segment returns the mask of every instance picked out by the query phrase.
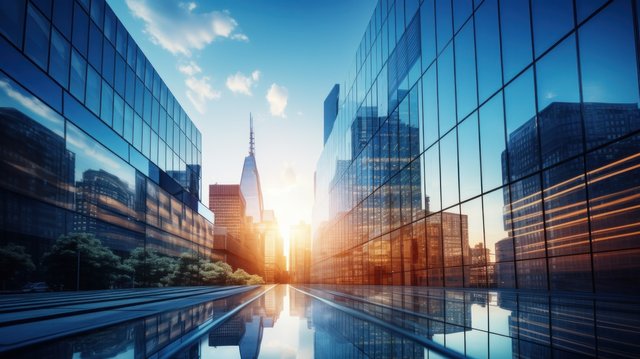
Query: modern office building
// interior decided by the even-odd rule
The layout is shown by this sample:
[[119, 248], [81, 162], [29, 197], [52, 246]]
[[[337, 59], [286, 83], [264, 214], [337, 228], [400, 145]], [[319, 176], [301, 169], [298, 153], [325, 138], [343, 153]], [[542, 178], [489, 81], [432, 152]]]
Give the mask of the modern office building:
[[216, 227], [225, 227], [229, 233], [240, 238], [244, 231], [247, 224], [245, 215], [246, 209], [246, 202], [240, 189], [240, 185], [228, 184], [214, 184], [209, 186], [209, 209], [215, 214], [215, 221], [214, 223]]
[[311, 257], [311, 227], [308, 223], [301, 222], [290, 227], [289, 238], [289, 283], [310, 283]]
[[264, 274], [263, 279], [268, 283], [279, 283], [285, 280], [286, 270], [286, 260], [284, 256], [284, 245], [282, 236], [279, 229], [278, 223], [273, 210], [265, 210], [263, 216], [263, 220], [258, 226], [258, 230], [262, 237], [264, 245]]
[[201, 135], [121, 22], [104, 0], [36, 1], [0, 1], [0, 167], [0, 247], [11, 244], [24, 247], [37, 267], [28, 280], [42, 280], [44, 269], [40, 265], [42, 257], [60, 236], [76, 232], [85, 232], [95, 235], [103, 245], [122, 257], [140, 246], [172, 257], [188, 251], [210, 256], [213, 240], [213, 214], [200, 202]]
[[324, 142], [325, 144], [333, 128], [333, 125], [337, 117], [339, 105], [339, 86], [337, 83], [332, 89], [326, 98], [324, 102]]
[[251, 216], [254, 224], [262, 221], [264, 208], [263, 203], [263, 199], [260, 182], [260, 178], [255, 157], [255, 139], [253, 125], [253, 119], [250, 114], [250, 142], [249, 155], [245, 157], [241, 177], [240, 187], [246, 201], [246, 206], [247, 216]]
[[638, 3], [634, 1], [526, 1], [380, 0], [376, 6], [345, 81], [340, 84], [339, 110], [316, 169], [312, 281], [318, 283], [419, 285], [453, 287], [491, 287], [562, 291], [638, 293], [640, 260], [640, 146]]

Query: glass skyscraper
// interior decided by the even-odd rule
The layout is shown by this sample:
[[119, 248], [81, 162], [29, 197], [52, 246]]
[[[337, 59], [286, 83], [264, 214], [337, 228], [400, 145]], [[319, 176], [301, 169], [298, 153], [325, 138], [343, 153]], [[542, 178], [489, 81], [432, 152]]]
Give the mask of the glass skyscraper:
[[114, 253], [124, 257], [136, 247], [175, 257], [184, 252], [195, 252], [209, 257], [213, 240], [213, 214], [200, 202], [202, 151], [200, 133], [105, 0], [0, 1], [0, 173], [0, 246], [21, 246], [37, 266], [25, 280], [42, 280], [45, 271], [39, 265], [43, 256], [60, 236], [76, 232], [92, 234]]
[[640, 261], [640, 129], [638, 53], [640, 4], [635, 1], [509, 0], [379, 0], [340, 91], [338, 115], [317, 166], [312, 283], [422, 285], [441, 287], [479, 287], [594, 292], [638, 292]]

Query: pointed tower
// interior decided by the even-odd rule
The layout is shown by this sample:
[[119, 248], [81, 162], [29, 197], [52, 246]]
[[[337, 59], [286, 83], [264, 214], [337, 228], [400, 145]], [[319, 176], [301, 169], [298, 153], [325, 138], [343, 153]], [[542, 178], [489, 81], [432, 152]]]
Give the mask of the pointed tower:
[[240, 185], [242, 193], [246, 201], [246, 215], [252, 217], [254, 223], [258, 223], [262, 221], [263, 207], [263, 199], [261, 189], [260, 180], [255, 157], [255, 141], [252, 116], [250, 116], [249, 156], [245, 157], [242, 173]]

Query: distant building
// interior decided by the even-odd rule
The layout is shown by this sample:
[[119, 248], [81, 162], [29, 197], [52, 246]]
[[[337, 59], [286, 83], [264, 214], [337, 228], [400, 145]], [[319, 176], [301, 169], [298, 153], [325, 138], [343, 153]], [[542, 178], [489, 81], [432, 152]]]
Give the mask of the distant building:
[[298, 224], [290, 227], [289, 240], [289, 279], [290, 283], [310, 283], [311, 251], [311, 225], [301, 222]]
[[277, 283], [282, 281], [285, 279], [286, 271], [286, 264], [283, 249], [283, 240], [273, 210], [265, 210], [264, 213], [263, 220], [259, 226], [259, 232], [261, 233], [264, 243], [264, 280], [268, 283]]
[[214, 226], [226, 228], [229, 233], [239, 238], [242, 236], [246, 226], [246, 202], [240, 189], [240, 185], [230, 184], [214, 184], [209, 186], [209, 209], [214, 212]]
[[324, 102], [324, 143], [326, 143], [331, 132], [338, 113], [339, 97], [340, 87], [336, 83], [327, 96]]
[[240, 187], [246, 201], [246, 215], [252, 217], [254, 223], [258, 223], [262, 221], [262, 213], [264, 209], [263, 204], [263, 199], [260, 182], [260, 178], [257, 167], [255, 155], [255, 140], [253, 126], [253, 120], [250, 116], [250, 144], [249, 155], [245, 157], [241, 178]]

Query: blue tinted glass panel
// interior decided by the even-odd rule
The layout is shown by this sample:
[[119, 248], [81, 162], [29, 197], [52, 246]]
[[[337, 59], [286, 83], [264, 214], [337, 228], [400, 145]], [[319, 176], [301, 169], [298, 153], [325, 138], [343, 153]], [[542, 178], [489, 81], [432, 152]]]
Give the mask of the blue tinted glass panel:
[[116, 19], [115, 15], [111, 9], [108, 5], [105, 10], [104, 25], [104, 33], [106, 38], [114, 45], [116, 44]]
[[142, 144], [141, 142], [142, 149], [142, 153], [148, 158], [150, 158], [150, 150], [151, 146], [150, 141], [150, 135], [151, 133], [149, 125], [145, 122], [143, 122], [142, 135]]
[[86, 70], [87, 66], [86, 62], [78, 52], [74, 48], [71, 55], [71, 73], [69, 89], [72, 94], [78, 99], [82, 102], [84, 102], [84, 98], [86, 77]]
[[542, 164], [547, 167], [583, 151], [583, 132], [581, 115], [576, 51], [575, 46], [575, 39], [572, 35], [556, 47], [539, 61], [536, 68], [538, 91], [538, 107], [539, 111], [538, 118], [540, 128]]
[[435, 0], [436, 4], [436, 11], [437, 39], [437, 44], [438, 52], [440, 52], [451, 38], [453, 33], [451, 0]]
[[425, 147], [428, 147], [435, 142], [439, 138], [438, 117], [438, 103], [437, 92], [436, 71], [436, 67], [432, 66], [423, 77], [423, 90], [422, 92], [423, 96], [424, 128]]
[[471, 0], [453, 0], [453, 5], [454, 27], [454, 32], [458, 31], [471, 14], [473, 5]]
[[423, 70], [426, 70], [428, 66], [432, 63], [436, 55], [436, 34], [435, 29], [434, 6], [434, 0], [426, 0], [421, 6], [420, 12], [421, 26], [421, 38], [422, 60], [422, 66]]
[[[584, 113], [587, 147], [591, 148], [627, 133], [631, 130], [640, 128], [640, 122], [629, 117], [631, 109], [626, 109], [616, 112], [615, 106], [631, 106], [637, 108], [638, 96], [637, 68], [632, 13], [630, 3], [626, 1], [618, 1], [611, 4], [581, 27], [579, 31], [579, 40], [583, 98], [585, 105]], [[622, 120], [624, 124], [611, 126], [616, 122], [610, 122], [615, 118]]]
[[501, 32], [502, 36], [503, 66], [504, 79], [506, 83], [512, 78], [532, 61], [531, 35], [529, 11], [529, 0], [500, 1]]
[[52, 33], [50, 55], [49, 74], [62, 86], [66, 89], [69, 81], [70, 53], [71, 46], [57, 30], [53, 29]]
[[118, 94], [114, 94], [113, 113], [113, 128], [118, 134], [123, 135], [124, 111], [124, 101]]
[[48, 60], [49, 38], [50, 22], [34, 7], [30, 5], [28, 7], [25, 34], [24, 52], [28, 56], [40, 67], [45, 70], [47, 69]]
[[134, 108], [135, 110], [138, 114], [142, 114], [143, 112], [143, 106], [144, 90], [144, 86], [142, 82], [139, 78], [136, 77], [135, 82], [135, 104]]
[[127, 54], [126, 56], [127, 62], [130, 67], [135, 68], [136, 64], [136, 61], [137, 47], [133, 39], [127, 33]]
[[576, 8], [577, 12], [578, 22], [582, 21], [588, 17], [599, 8], [607, 2], [607, 0], [592, 0], [588, 1], [576, 1]]
[[126, 64], [124, 60], [119, 54], [115, 56], [114, 88], [121, 96], [125, 96], [126, 72]]
[[480, 136], [482, 172], [482, 186], [484, 192], [496, 188], [506, 182], [507, 175], [506, 158], [505, 130], [504, 121], [502, 93], [499, 93], [480, 108], [479, 116], [480, 126]]
[[484, 219], [485, 241], [487, 249], [491, 251], [487, 259], [489, 263], [509, 261], [513, 260], [514, 256], [513, 240], [509, 237], [510, 225], [511, 222], [509, 202], [504, 200], [506, 195], [508, 198], [507, 190], [499, 189], [483, 196], [483, 209]]
[[458, 126], [458, 148], [459, 152], [460, 180], [460, 199], [463, 201], [478, 195], [481, 193], [480, 170], [480, 148], [479, 144], [478, 123], [477, 115], [474, 113]]
[[97, 115], [100, 114], [100, 110], [101, 92], [102, 83], [101, 79], [99, 75], [91, 66], [87, 66], [87, 76], [85, 104], [89, 109]]
[[71, 40], [72, 22], [68, 20], [72, 18], [73, 6], [73, 0], [55, 0], [53, 6], [53, 12], [52, 19], [53, 23], [60, 32], [69, 40]]
[[452, 128], [456, 123], [455, 89], [453, 54], [452, 46], [450, 44], [437, 59], [438, 69], [438, 93], [440, 134], [442, 135]]
[[534, 45], [536, 56], [539, 56], [553, 44], [557, 42], [561, 37], [573, 29], [574, 24], [573, 13], [573, 0], [536, 0], [531, 2], [533, 23], [534, 41]]
[[120, 55], [124, 58], [126, 58], [127, 52], [127, 33], [123, 24], [116, 18], [117, 26], [116, 45], [116, 49]]
[[540, 175], [534, 175], [514, 183], [510, 187], [512, 214], [513, 228], [516, 259], [540, 258], [546, 255], [545, 251], [544, 232], [542, 217], [542, 200], [540, 181]]
[[13, 1], [0, 1], [0, 32], [4, 35], [19, 48], [22, 48], [23, 33], [26, 4], [26, 0], [15, 0]]
[[74, 9], [73, 30], [73, 36], [72, 41], [74, 46], [83, 56], [87, 56], [88, 46], [89, 19], [87, 14], [78, 3], [75, 3]]
[[478, 88], [479, 100], [481, 103], [499, 89], [502, 84], [500, 50], [500, 39], [499, 30], [498, 7], [497, 0], [485, 0], [476, 13], [475, 19], [476, 29], [477, 63]]
[[111, 85], [113, 85], [114, 73], [114, 61], [115, 51], [113, 47], [109, 42], [105, 41], [103, 51], [103, 66], [102, 71], [104, 79]]
[[104, 9], [105, 5], [104, 0], [94, 0], [91, 2], [90, 15], [92, 20], [102, 29], [104, 20]]
[[102, 51], [103, 37], [102, 33], [95, 23], [90, 22], [89, 41], [89, 51], [88, 60], [91, 65], [96, 69], [102, 69]]
[[457, 110], [458, 122], [465, 118], [467, 115], [477, 108], [476, 77], [475, 48], [474, 43], [473, 20], [470, 20], [457, 35], [455, 41], [456, 84], [457, 100]]
[[507, 141], [509, 153], [510, 177], [513, 180], [523, 177], [539, 169], [539, 157], [538, 132], [535, 114], [536, 114], [535, 105], [534, 85], [532, 69], [530, 69], [517, 78], [505, 88], [505, 109], [507, 136]]
[[142, 118], [135, 114], [134, 117], [133, 138], [133, 143], [136, 148], [136, 149], [141, 150], [142, 148]]
[[440, 164], [439, 143], [436, 143], [425, 152], [424, 157], [424, 166], [425, 196], [428, 204], [426, 206], [429, 212], [434, 212], [438, 211], [442, 208], [441, 204], [440, 177]]
[[101, 119], [110, 126], [112, 126], [113, 116], [113, 90], [103, 79], [102, 83], [101, 108]]
[[143, 119], [146, 123], [150, 123], [151, 121], [151, 115], [152, 103], [151, 99], [152, 97], [150, 91], [146, 88], [145, 87], [144, 94], [144, 98], [143, 115]]
[[126, 76], [125, 81], [126, 79], [125, 97], [126, 101], [132, 106], [134, 106], [135, 100], [135, 80], [136, 80], [134, 71], [128, 66], [124, 66], [126, 67]]
[[440, 155], [441, 161], [441, 179], [443, 184], [447, 184], [442, 186], [442, 205], [444, 209], [459, 202], [458, 173], [458, 159], [457, 132], [455, 129], [448, 133], [440, 142], [440, 147], [441, 151]]
[[134, 127], [133, 110], [128, 104], [124, 104], [124, 119], [123, 132], [123, 136], [129, 143], [133, 143], [133, 133]]

